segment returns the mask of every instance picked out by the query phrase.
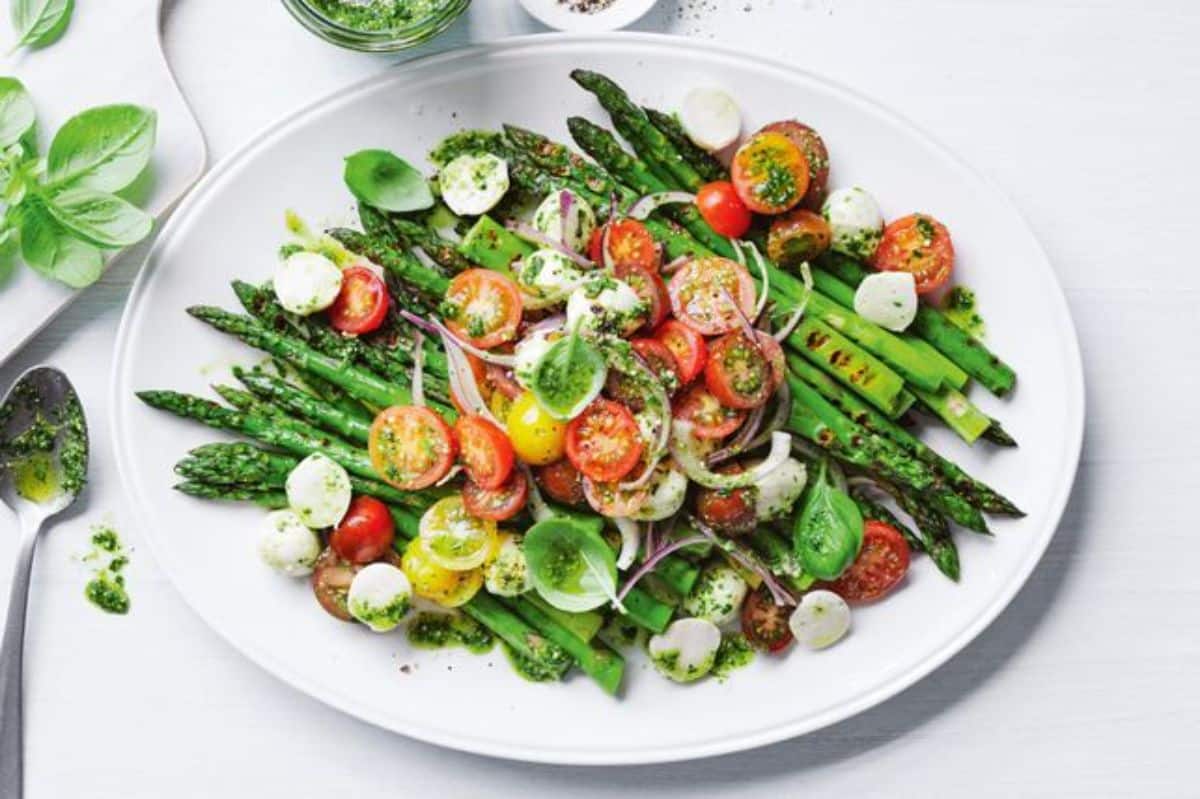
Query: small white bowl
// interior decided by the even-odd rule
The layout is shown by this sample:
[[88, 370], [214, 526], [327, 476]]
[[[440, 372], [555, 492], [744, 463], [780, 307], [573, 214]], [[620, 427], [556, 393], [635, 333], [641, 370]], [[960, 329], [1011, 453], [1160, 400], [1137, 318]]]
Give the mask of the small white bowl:
[[642, 17], [656, 4], [658, 0], [613, 0], [612, 5], [602, 11], [591, 14], [571, 11], [567, 5], [557, 0], [519, 0], [526, 11], [545, 25], [559, 30], [584, 33], [592, 33], [615, 30], [628, 26]]

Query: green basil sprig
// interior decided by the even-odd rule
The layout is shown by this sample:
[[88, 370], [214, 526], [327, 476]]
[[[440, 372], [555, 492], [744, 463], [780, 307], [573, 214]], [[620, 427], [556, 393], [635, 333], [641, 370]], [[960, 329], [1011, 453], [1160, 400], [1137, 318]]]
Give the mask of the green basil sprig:
[[551, 517], [536, 524], [527, 531], [522, 545], [534, 587], [544, 600], [560, 610], [576, 613], [592, 610], [610, 602], [617, 603], [616, 587], [617, 571], [614, 553], [596, 529], [565, 517]]
[[22, 259], [35, 271], [73, 287], [87, 286], [102, 275], [105, 252], [133, 245], [150, 233], [154, 219], [118, 194], [138, 179], [150, 162], [156, 135], [156, 114], [151, 110], [132, 105], [112, 105], [89, 109], [68, 120], [53, 138], [45, 158], [38, 158], [35, 143], [36, 117], [32, 101], [22, 84], [14, 78], [0, 76], [0, 182], [4, 211], [0, 224], [0, 254], [8, 254], [17, 241]]
[[823, 580], [835, 580], [852, 564], [862, 547], [864, 522], [857, 505], [850, 496], [833, 484], [827, 459], [822, 460], [815, 479], [807, 491], [802, 510], [795, 523], [793, 534], [793, 548], [805, 572]]
[[53, 43], [65, 32], [74, 8], [74, 0], [10, 0], [10, 18], [18, 39], [11, 51], [14, 51], [22, 47], [42, 47]]

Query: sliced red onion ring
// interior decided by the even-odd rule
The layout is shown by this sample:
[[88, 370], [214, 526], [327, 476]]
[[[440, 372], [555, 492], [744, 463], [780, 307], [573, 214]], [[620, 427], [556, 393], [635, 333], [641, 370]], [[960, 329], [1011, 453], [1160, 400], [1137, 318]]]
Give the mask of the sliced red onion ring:
[[639, 354], [631, 351], [634, 361], [644, 373], [654, 393], [652, 401], [658, 405], [661, 410], [656, 438], [648, 457], [648, 466], [637, 479], [620, 484], [623, 490], [635, 490], [646, 484], [651, 478], [655, 469], [668, 450], [671, 429], [672, 411], [669, 397], [651, 368]]
[[707, 539], [698, 535], [684, 538], [674, 541], [660, 548], [649, 557], [629, 578], [618, 594], [618, 600], [623, 600], [637, 583], [648, 574], [664, 559], [671, 554], [688, 546], [705, 543]]
[[464, 470], [461, 464], [455, 464], [442, 479], [435, 483], [435, 487], [441, 487], [448, 483]]
[[718, 474], [711, 471], [703, 460], [694, 451], [692, 434], [693, 424], [677, 419], [673, 426], [673, 433], [670, 440], [670, 451], [685, 474], [692, 480], [702, 486], [715, 489], [736, 489], [756, 484], [782, 465], [790, 454], [791, 435], [781, 432], [772, 432], [771, 437], [771, 448], [765, 460], [746, 471], [734, 474]]
[[655, 522], [651, 521], [647, 523], [644, 535], [643, 558], [643, 562], [651, 557], [657, 548], [657, 540], [655, 536]]
[[411, 391], [414, 404], [422, 407], [426, 406], [423, 382], [424, 382], [424, 336], [419, 328], [415, 333], [413, 341], [414, 360], [411, 387]]
[[602, 263], [605, 269], [612, 273], [615, 269], [615, 262], [611, 254], [609, 246], [611, 231], [611, 225], [605, 225], [602, 232], [600, 246]]
[[432, 334], [448, 337], [462, 349], [467, 351], [486, 362], [509, 368], [515, 367], [516, 360], [514, 355], [499, 353], [494, 353], [477, 347], [461, 339], [451, 331], [442, 323], [435, 319], [425, 319], [405, 309], [401, 309], [398, 313], [401, 317], [415, 326]]
[[696, 195], [687, 192], [677, 191], [669, 191], [647, 195], [639, 199], [631, 208], [628, 215], [634, 219], [643, 220], [660, 207], [667, 204], [692, 203], [696, 202]]
[[733, 458], [746, 451], [748, 443], [753, 440], [758, 432], [765, 415], [765, 404], [754, 408], [739, 430], [737, 436], [725, 446], [709, 455], [706, 462], [710, 468]]
[[543, 234], [531, 226], [521, 222], [511, 221], [505, 225], [508, 229], [517, 233], [528, 240], [533, 241], [547, 248], [560, 252], [582, 268], [591, 270], [595, 265], [584, 256], [566, 247], [563, 243]]
[[548, 317], [530, 326], [525, 333], [525, 338], [543, 332], [553, 332], [561, 329], [565, 326], [566, 318], [564, 314], [556, 314], [556, 315]]
[[780, 606], [797, 605], [797, 600], [777, 579], [770, 569], [755, 556], [732, 541], [720, 538], [713, 530], [698, 519], [693, 517], [688, 520], [700, 532], [706, 540], [710, 541], [730, 557], [747, 569], [759, 575], [763, 580], [776, 604]]
[[439, 332], [449, 367], [449, 380], [451, 390], [466, 411], [483, 416], [505, 430], [505, 425], [496, 419], [484, 401], [472, 370], [464, 352], [446, 332]]
[[632, 519], [621, 517], [612, 520], [621, 535], [621, 547], [616, 559], [616, 565], [619, 570], [624, 570], [630, 567], [635, 562], [641, 542], [641, 536], [638, 524]]
[[801, 267], [801, 274], [805, 290], [804, 295], [783, 327], [774, 334], [774, 338], [781, 342], [791, 335], [801, 320], [813, 291], [813, 279], [808, 262], [802, 262]]
[[661, 274], [672, 274], [681, 269], [693, 260], [692, 255], [683, 255], [671, 261], [662, 267]]
[[531, 510], [531, 514], [536, 522], [541, 522], [555, 515], [543, 498], [530, 468], [526, 463], [518, 461], [518, 467], [521, 469], [529, 489], [529, 503]]
[[560, 242], [564, 247], [568, 246], [567, 241], [568, 219], [574, 203], [574, 195], [569, 191], [561, 189], [559, 197], [560, 225]]
[[410, 247], [410, 251], [422, 266], [429, 270], [439, 274], [443, 272], [442, 267], [420, 246]]
[[759, 296], [755, 308], [754, 319], [758, 319], [762, 314], [768, 301], [770, 290], [770, 280], [769, 271], [766, 262], [758, 248], [753, 242], [747, 244], [759, 271], [761, 284]]
[[[755, 450], [771, 441], [774, 433], [781, 430], [789, 419], [791, 410], [791, 391], [790, 386], [785, 379], [776, 392], [776, 404], [774, 412], [762, 431], [745, 442], [740, 447], [734, 442], [709, 456], [707, 463], [710, 468], [726, 461], [743, 453]], [[793, 438], [793, 447], [797, 444]]]

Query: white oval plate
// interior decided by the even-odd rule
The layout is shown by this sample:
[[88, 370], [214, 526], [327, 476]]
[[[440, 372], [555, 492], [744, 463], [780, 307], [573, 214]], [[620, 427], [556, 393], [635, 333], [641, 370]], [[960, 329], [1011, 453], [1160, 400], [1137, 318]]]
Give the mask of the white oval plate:
[[[1006, 198], [946, 150], [889, 111], [816, 75], [677, 38], [623, 35], [600, 37], [530, 37], [414, 62], [338, 93], [277, 123], [211, 172], [167, 225], [134, 289], [121, 326], [113, 385], [114, 433], [121, 478], [138, 523], [167, 574], [198, 614], [249, 658], [305, 693], [387, 729], [454, 748], [523, 760], [583, 764], [627, 764], [696, 758], [763, 745], [828, 725], [883, 701], [927, 674], [965, 646], [1003, 609], [1030, 574], [1053, 534], [1073, 483], [1082, 437], [1084, 396], [1076, 337], [1063, 295], [1038, 244]], [[990, 342], [1021, 374], [1015, 397], [1000, 403], [978, 389], [972, 394], [1022, 442], [1018, 450], [965, 447], [935, 430], [932, 442], [1021, 504], [1028, 518], [996, 522], [994, 539], [958, 531], [964, 578], [956, 585], [938, 575], [927, 560], [918, 558], [904, 588], [879, 605], [856, 609], [852, 635], [819, 655], [797, 650], [782, 658], [762, 658], [727, 681], [680, 687], [657, 677], [639, 657], [630, 662], [623, 698], [611, 699], [579, 675], [561, 685], [534, 685], [518, 679], [499, 655], [412, 651], [402, 635], [378, 636], [329, 618], [314, 604], [306, 582], [281, 579], [261, 566], [253, 552], [259, 509], [193, 501], [172, 491], [172, 465], [188, 448], [213, 439], [214, 432], [142, 406], [134, 390], [168, 388], [205, 393], [215, 367], [262, 357], [185, 316], [184, 307], [201, 302], [238, 307], [227, 283], [233, 278], [261, 279], [269, 274], [283, 236], [282, 212], [290, 206], [317, 222], [351, 220], [352, 201], [341, 180], [342, 158], [360, 148], [384, 147], [418, 160], [439, 137], [463, 127], [494, 127], [508, 120], [567, 140], [564, 117], [577, 112], [603, 119], [593, 100], [568, 79], [570, 69], [585, 66], [612, 74], [642, 101], [673, 108], [679, 92], [698, 84], [721, 84], [740, 99], [750, 124], [796, 115], [820, 130], [833, 152], [833, 186], [862, 183], [876, 194], [890, 218], [919, 208], [938, 215], [954, 233], [963, 281], [978, 290], [989, 322]]]

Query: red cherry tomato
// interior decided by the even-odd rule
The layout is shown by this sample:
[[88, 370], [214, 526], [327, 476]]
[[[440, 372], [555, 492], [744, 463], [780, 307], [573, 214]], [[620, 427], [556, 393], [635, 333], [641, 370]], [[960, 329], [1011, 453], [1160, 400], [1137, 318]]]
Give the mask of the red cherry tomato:
[[384, 503], [370, 496], [357, 496], [353, 500], [346, 514], [330, 536], [329, 543], [342, 559], [358, 564], [370, 563], [390, 551], [395, 538], [394, 523], [387, 507]]
[[903, 537], [893, 526], [878, 520], [867, 520], [864, 525], [863, 545], [856, 559], [846, 571], [828, 587], [848, 601], [864, 602], [880, 598], [889, 592], [903, 579], [909, 567], [910, 559], [910, 549]]
[[[753, 532], [757, 526], [755, 490], [752, 486], [731, 490], [703, 488], [698, 491], [696, 503], [697, 513], [701, 520], [721, 534], [732, 537], [742, 536]], [[731, 464], [717, 470], [723, 474], [735, 474], [743, 471], [739, 465]]]
[[373, 467], [383, 480], [396, 488], [413, 491], [426, 488], [438, 482], [449, 472], [457, 453], [457, 447], [450, 428], [439, 414], [425, 407], [413, 406], [395, 406], [384, 410], [375, 419], [370, 430], [368, 448]]
[[380, 327], [387, 315], [390, 300], [386, 284], [373, 270], [363, 266], [352, 266], [343, 270], [341, 289], [329, 311], [330, 326], [341, 332], [356, 335], [372, 332]]
[[607, 399], [597, 399], [567, 426], [566, 453], [572, 464], [585, 476], [599, 482], [614, 482], [626, 476], [639, 463], [644, 447], [639, 427], [631, 412], [622, 404]]
[[742, 201], [732, 183], [725, 181], [717, 181], [702, 186], [697, 195], [696, 204], [701, 214], [710, 227], [719, 234], [731, 238], [742, 238], [750, 228], [752, 221], [752, 213]]
[[763, 586], [747, 595], [741, 610], [741, 629], [750, 643], [757, 648], [771, 652], [778, 652], [786, 648], [794, 639], [788, 622], [792, 610], [790, 607], [777, 605], [770, 594]]
[[766, 359], [771, 368], [772, 378], [771, 394], [773, 394], [786, 379], [787, 375], [785, 354], [779, 342], [775, 340], [773, 336], [763, 331], [756, 331], [760, 351]]
[[705, 371], [705, 384], [711, 394], [724, 406], [741, 410], [748, 410], [761, 406], [769, 399], [774, 388], [775, 372], [756, 340], [752, 340], [740, 330], [725, 334], [711, 346], [708, 362]]
[[676, 319], [705, 336], [719, 335], [740, 327], [740, 317], [750, 317], [754, 314], [756, 298], [755, 285], [747, 269], [736, 261], [714, 256], [693, 259], [673, 274], [669, 286], [670, 301]]
[[567, 458], [552, 463], [538, 468], [535, 474], [535, 478], [543, 490], [555, 501], [571, 506], [581, 505], [585, 500], [582, 478], [580, 473]]
[[630, 516], [640, 510], [650, 496], [650, 483], [628, 490], [621, 489], [619, 482], [598, 482], [585, 477], [583, 481], [584, 492], [588, 503], [597, 513], [610, 518], [621, 518]]
[[614, 271], [620, 267], [640, 266], [652, 272], [657, 272], [661, 264], [661, 256], [659, 248], [652, 235], [643, 223], [634, 219], [624, 218], [609, 222], [595, 232], [589, 243], [589, 256], [595, 263], [608, 265], [605, 258], [604, 243], [607, 238], [607, 254]]
[[481, 415], [464, 415], [457, 420], [454, 428], [459, 444], [461, 458], [468, 476], [481, 488], [491, 490], [499, 489], [509, 478], [515, 462], [515, 453], [509, 438], [496, 424]]
[[626, 264], [616, 264], [614, 271], [615, 277], [627, 283], [638, 295], [648, 308], [647, 318], [643, 325], [643, 329], [654, 330], [667, 316], [670, 309], [667, 288], [657, 269], [651, 269], [639, 264]]
[[514, 339], [522, 317], [522, 301], [519, 289], [514, 281], [492, 270], [473, 268], [460, 273], [451, 281], [443, 306], [450, 312], [445, 318], [445, 323], [455, 335], [482, 349], [489, 349]]
[[897, 271], [912, 273], [916, 281], [917, 294], [926, 294], [937, 290], [947, 283], [953, 270], [955, 254], [950, 235], [946, 227], [932, 217], [924, 214], [913, 214], [894, 221], [888, 224], [872, 259], [873, 266], [880, 271]]
[[801, 204], [810, 209], [818, 210], [824, 200], [830, 171], [829, 153], [822, 138], [813, 128], [794, 120], [785, 120], [765, 126], [762, 130], [781, 133], [797, 144], [804, 153], [809, 167], [809, 186]]
[[[657, 339], [639, 338], [630, 342], [633, 349], [663, 384], [669, 394], [677, 390], [679, 385], [676, 362], [670, 351]], [[624, 404], [635, 412], [639, 412], [645, 408], [646, 391], [640, 382], [615, 369], [610, 369], [606, 381], [605, 391], [608, 396]]]
[[681, 402], [676, 407], [674, 414], [675, 418], [690, 423], [693, 427], [692, 434], [698, 439], [721, 439], [733, 433], [745, 420], [745, 413], [724, 406], [701, 384], [690, 389]]
[[707, 358], [707, 343], [699, 333], [681, 322], [671, 319], [660, 325], [653, 336], [666, 347], [674, 357], [678, 377], [681, 385], [688, 385], [703, 371]]
[[772, 131], [762, 131], [749, 138], [735, 153], [731, 171], [734, 185], [740, 198], [749, 209], [757, 213], [771, 215], [785, 212], [797, 206], [808, 191], [810, 179], [809, 166], [803, 150], [786, 135]]
[[522, 470], [514, 470], [505, 483], [495, 489], [487, 489], [468, 479], [462, 490], [464, 506], [469, 514], [478, 518], [494, 521], [503, 521], [513, 518], [524, 508], [529, 494], [529, 486]]

